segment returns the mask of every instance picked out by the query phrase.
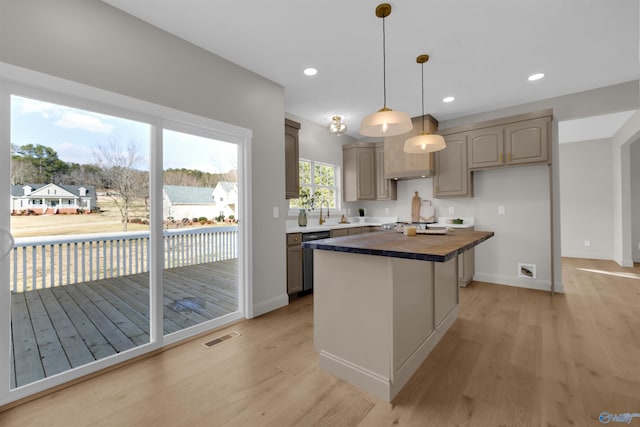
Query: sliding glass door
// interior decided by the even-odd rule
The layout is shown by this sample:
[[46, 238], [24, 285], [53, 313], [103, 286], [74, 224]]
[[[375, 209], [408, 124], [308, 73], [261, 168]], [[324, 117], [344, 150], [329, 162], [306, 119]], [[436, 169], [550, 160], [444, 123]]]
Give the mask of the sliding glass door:
[[238, 158], [236, 145], [189, 133], [164, 129], [163, 134], [163, 168], [164, 278], [163, 294], [164, 302], [164, 333], [169, 334], [238, 312]]
[[[99, 102], [105, 92], [5, 65], [0, 72], [15, 72], [11, 81], [0, 75], [0, 350], [0, 388], [0, 406], [159, 348], [167, 344], [244, 317], [250, 300], [246, 272], [251, 269], [247, 262], [248, 238], [242, 222], [248, 196], [246, 175], [251, 131], [115, 94], [106, 95], [111, 105]], [[72, 94], [51, 93], [49, 87], [66, 87]]]
[[10, 358], [10, 382], [12, 388], [20, 387], [148, 343], [150, 339], [149, 308], [149, 173], [150, 125], [143, 123], [44, 101], [11, 95], [10, 231], [15, 240], [10, 256], [11, 353]]

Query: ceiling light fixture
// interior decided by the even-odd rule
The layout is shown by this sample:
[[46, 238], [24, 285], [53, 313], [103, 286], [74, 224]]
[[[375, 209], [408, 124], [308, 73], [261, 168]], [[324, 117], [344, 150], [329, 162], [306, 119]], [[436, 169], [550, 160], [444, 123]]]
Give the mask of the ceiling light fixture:
[[456, 98], [452, 96], [448, 96], [444, 98], [443, 97], [443, 102], [445, 103], [449, 103], [454, 101], [455, 99]]
[[411, 130], [413, 126], [410, 118], [407, 113], [394, 111], [386, 106], [386, 47], [385, 18], [391, 14], [391, 5], [387, 3], [377, 5], [375, 12], [377, 17], [382, 18], [383, 48], [383, 108], [376, 112], [367, 116], [362, 120], [360, 128], [360, 133], [365, 136], [374, 137], [380, 137], [400, 135]]
[[528, 79], [530, 81], [535, 81], [543, 78], [544, 77], [544, 73], [537, 73], [529, 76]]
[[313, 76], [317, 74], [317, 69], [310, 67], [305, 69], [304, 69], [303, 73], [307, 76]]
[[347, 128], [346, 124], [342, 122], [342, 116], [336, 115], [331, 118], [331, 121], [328, 126], [328, 130], [330, 135], [334, 136], [338, 136], [342, 135], [346, 132]]
[[429, 56], [425, 54], [418, 56], [415, 61], [421, 65], [422, 91], [422, 131], [416, 136], [406, 140], [404, 146], [404, 152], [409, 153], [427, 153], [441, 150], [447, 147], [443, 137], [441, 135], [431, 134], [425, 131], [424, 94], [424, 63], [428, 62]]

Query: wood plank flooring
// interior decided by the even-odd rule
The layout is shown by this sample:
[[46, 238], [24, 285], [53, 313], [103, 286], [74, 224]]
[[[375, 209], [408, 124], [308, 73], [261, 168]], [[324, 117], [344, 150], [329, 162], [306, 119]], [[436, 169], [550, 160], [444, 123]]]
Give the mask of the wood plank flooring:
[[[640, 266], [624, 269], [609, 261], [563, 259], [565, 294], [552, 296], [545, 292], [474, 282], [461, 290], [460, 317], [391, 405], [383, 402], [318, 369], [318, 356], [313, 349], [313, 295], [304, 297], [281, 309], [181, 345], [154, 356], [0, 413], [1, 426], [108, 426], [115, 425], [138, 426], [345, 426], [599, 426], [598, 416], [603, 410], [613, 414], [640, 412]], [[231, 330], [242, 334], [208, 350], [202, 344]], [[629, 425], [640, 425], [637, 417]]]
[[[145, 273], [13, 294], [11, 298], [13, 351], [11, 357], [11, 387], [17, 387], [59, 373], [149, 342], [149, 274]], [[164, 333], [168, 334], [237, 310], [237, 259], [164, 270], [164, 302], [165, 310]]]

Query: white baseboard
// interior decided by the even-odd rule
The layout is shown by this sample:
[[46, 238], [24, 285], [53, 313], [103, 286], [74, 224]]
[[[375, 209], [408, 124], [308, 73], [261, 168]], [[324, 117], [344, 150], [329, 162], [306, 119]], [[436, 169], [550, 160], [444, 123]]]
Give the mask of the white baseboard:
[[607, 254], [602, 253], [584, 252], [562, 251], [561, 257], [579, 258], [588, 259], [612, 260], [614, 259], [612, 254], [609, 253]]
[[334, 375], [379, 398], [387, 402], [391, 402], [391, 391], [392, 385], [390, 379], [356, 364], [323, 350], [320, 352], [319, 365], [321, 369]]
[[285, 294], [263, 301], [253, 304], [253, 318], [269, 312], [285, 306], [289, 304], [289, 298], [287, 294]]
[[[478, 273], [474, 273], [474, 280], [479, 281], [503, 285], [533, 289], [546, 291], [550, 291], [551, 286], [551, 282], [548, 280], [528, 279], [524, 279], [513, 276], [506, 276], [490, 274]], [[563, 292], [563, 290], [558, 287], [557, 292]]]

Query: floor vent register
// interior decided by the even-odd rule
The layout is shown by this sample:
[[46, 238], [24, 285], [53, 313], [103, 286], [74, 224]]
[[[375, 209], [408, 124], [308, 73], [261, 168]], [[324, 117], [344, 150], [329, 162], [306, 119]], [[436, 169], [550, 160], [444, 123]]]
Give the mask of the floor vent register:
[[233, 331], [232, 332], [204, 343], [203, 345], [207, 348], [211, 348], [217, 345], [236, 337], [240, 336], [239, 332]]

